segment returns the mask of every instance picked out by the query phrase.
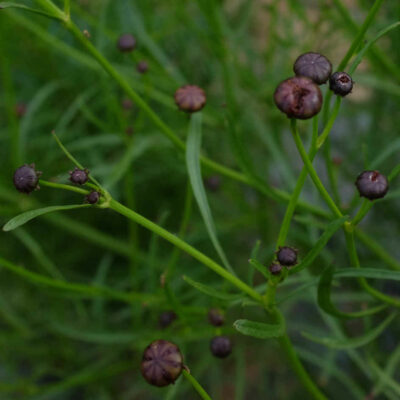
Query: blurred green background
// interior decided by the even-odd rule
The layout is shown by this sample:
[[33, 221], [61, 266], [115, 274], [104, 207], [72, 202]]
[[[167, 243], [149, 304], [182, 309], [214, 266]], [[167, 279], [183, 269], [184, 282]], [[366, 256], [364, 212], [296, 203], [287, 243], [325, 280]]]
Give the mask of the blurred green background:
[[[148, 300], [131, 304], [102, 296], [90, 297], [35, 282], [4, 268], [0, 268], [0, 399], [48, 399], [73, 400], [196, 399], [197, 395], [182, 377], [172, 388], [151, 388], [141, 377], [139, 367], [142, 350], [151, 340], [163, 337], [178, 343], [192, 372], [214, 399], [309, 399], [275, 342], [239, 336], [230, 326], [238, 318], [263, 319], [262, 312], [253, 307], [207, 297], [183, 281], [182, 275], [226, 291], [222, 279], [188, 256], [174, 253], [171, 245], [110, 211], [92, 208], [44, 216], [10, 233], [0, 232], [0, 254], [3, 259], [45, 276], [83, 285], [97, 284], [122, 291], [132, 290], [150, 294]], [[189, 118], [175, 107], [172, 95], [179, 86], [189, 83], [205, 88], [208, 103], [204, 110], [203, 151], [210, 158], [238, 170], [242, 164], [226, 120], [228, 111], [235, 112], [239, 143], [260, 179], [291, 193], [302, 166], [289, 131], [288, 119], [274, 107], [272, 96], [277, 83], [293, 74], [292, 65], [297, 56], [306, 51], [320, 51], [337, 66], [350, 45], [373, 2], [369, 0], [228, 0], [224, 1], [84, 0], [72, 1], [71, 16], [81, 30], [87, 30], [91, 41], [174, 131], [185, 141]], [[42, 206], [82, 203], [81, 195], [44, 188], [26, 197], [16, 192], [11, 181], [14, 169], [24, 163], [35, 163], [45, 179], [66, 183], [73, 165], [59, 149], [49, 133], [54, 129], [65, 145], [117, 199], [172, 232], [178, 233], [188, 199], [188, 180], [183, 153], [177, 150], [135, 104], [127, 104], [123, 91], [58, 22], [18, 10], [0, 9], [0, 221], [2, 225], [20, 212]], [[314, 164], [322, 179], [344, 209], [352, 211], [359, 202], [354, 185], [355, 178], [364, 168], [376, 168], [387, 174], [399, 162], [400, 138], [400, 30], [395, 30], [378, 41], [354, 74], [355, 89], [343, 102], [329, 142]], [[333, 399], [363, 399], [374, 390], [378, 381], [377, 365], [384, 368], [389, 354], [399, 350], [400, 324], [395, 321], [376, 342], [357, 351], [333, 351], [303, 339], [301, 330], [322, 336], [361, 335], [374, 319], [341, 324], [318, 310], [315, 298], [316, 278], [325, 265], [349, 266], [343, 238], [339, 234], [332, 239], [308, 272], [293, 279], [278, 290], [278, 300], [294, 294], [282, 304], [289, 333], [312, 378]], [[208, 187], [208, 197], [221, 244], [238, 275], [246, 281], [252, 272], [247, 261], [258, 239], [261, 243], [258, 259], [265, 264], [271, 259], [286, 205], [221, 175], [217, 187]], [[363, 231], [376, 241], [375, 252], [359, 241], [359, 250], [364, 267], [387, 267], [377, 253], [383, 248], [394, 260], [399, 260], [400, 190], [397, 180], [384, 200], [375, 206], [361, 226]], [[208, 307], [227, 308], [227, 323], [222, 331], [232, 336], [236, 348], [225, 361], [213, 358], [207, 347], [215, 331], [206, 321]], [[305, 254], [320, 235], [321, 221], [304, 210], [298, 210], [287, 241]], [[192, 204], [184, 239], [217, 260], [195, 200]], [[357, 309], [370, 298], [349, 281], [339, 286], [333, 301], [343, 309]], [[385, 1], [365, 38], [400, 19], [400, 2]], [[130, 54], [120, 54], [115, 45], [121, 33], [132, 33], [137, 39], [137, 48]], [[175, 309], [179, 318], [164, 331], [157, 322], [161, 311]], [[325, 207], [309, 180], [301, 198], [321, 207]], [[373, 399], [399, 398], [400, 388], [386, 385]], [[376, 283], [386, 294], [399, 295], [399, 285]], [[160, 278], [170, 264], [170, 293], [160, 283]], [[310, 139], [311, 122], [299, 124], [305, 142]], [[136, 68], [141, 59], [150, 65], [146, 74], [140, 74]], [[205, 182], [216, 173], [203, 168]], [[295, 292], [297, 286], [309, 282], [309, 289]], [[256, 272], [253, 284], [262, 284], [262, 276]]]

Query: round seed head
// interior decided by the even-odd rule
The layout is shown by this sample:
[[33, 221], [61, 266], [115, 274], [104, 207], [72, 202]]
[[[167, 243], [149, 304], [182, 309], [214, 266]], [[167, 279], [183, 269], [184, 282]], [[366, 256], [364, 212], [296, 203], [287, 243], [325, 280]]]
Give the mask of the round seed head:
[[172, 311], [165, 311], [161, 313], [159, 317], [159, 324], [162, 329], [167, 328], [177, 317], [176, 313]]
[[81, 169], [75, 168], [74, 170], [69, 172], [70, 176], [70, 178], [69, 178], [72, 183], [81, 185], [85, 184], [88, 180], [89, 179], [88, 177], [89, 171], [86, 169]]
[[183, 364], [183, 358], [178, 346], [168, 341], [162, 340], [156, 340], [149, 345], [145, 350], [142, 357], [141, 370], [142, 374], [146, 381], [152, 385], [160, 387], [166, 386], [175, 382], [182, 372]]
[[231, 353], [232, 349], [232, 345], [231, 341], [228, 337], [224, 336], [216, 336], [211, 340], [210, 344], [210, 348], [213, 355], [219, 358], [226, 358]]
[[221, 185], [221, 179], [219, 175], [214, 175], [209, 177], [204, 180], [205, 187], [212, 192], [217, 192], [219, 189]]
[[25, 164], [24, 165], [16, 169], [14, 173], [13, 180], [15, 188], [20, 192], [28, 194], [32, 192], [33, 190], [38, 189], [38, 183], [41, 172], [35, 170], [35, 165], [33, 164], [29, 165]]
[[353, 81], [350, 75], [345, 72], [335, 72], [330, 78], [329, 83], [330, 89], [336, 94], [344, 97], [345, 96], [351, 92], [353, 87]]
[[223, 313], [220, 310], [216, 309], [210, 309], [208, 315], [209, 322], [214, 326], [221, 326], [224, 324], [225, 320]]
[[26, 114], [27, 110], [27, 106], [23, 103], [18, 103], [17, 105], [16, 103], [15, 110], [16, 116], [19, 118], [21, 118]]
[[122, 107], [123, 109], [128, 111], [132, 109], [133, 105], [133, 103], [130, 99], [126, 98], [124, 98], [121, 102]]
[[195, 112], [201, 110], [205, 106], [206, 102], [206, 95], [203, 89], [197, 86], [193, 85], [187, 85], [178, 89], [175, 93], [175, 102], [180, 110], [190, 113]]
[[296, 264], [297, 262], [297, 250], [293, 249], [294, 248], [283, 246], [285, 247], [280, 247], [276, 254], [278, 260], [281, 265], [286, 266], [292, 266]]
[[269, 266], [269, 270], [272, 275], [279, 275], [282, 269], [282, 265], [281, 265], [277, 263], [273, 263]]
[[332, 66], [329, 60], [324, 56], [318, 53], [309, 52], [299, 56], [294, 64], [294, 71], [297, 76], [304, 76], [309, 78], [319, 85], [325, 83], [328, 79], [331, 74]]
[[118, 49], [122, 52], [129, 52], [133, 51], [136, 46], [136, 39], [130, 34], [124, 34], [119, 37], [117, 44]]
[[92, 191], [85, 197], [86, 201], [90, 204], [95, 204], [99, 201], [100, 197], [100, 193], [96, 191]]
[[301, 76], [286, 79], [279, 84], [274, 93], [274, 101], [278, 108], [290, 118], [303, 119], [311, 118], [319, 112], [322, 106], [322, 94], [318, 86], [309, 78]]
[[385, 176], [381, 174], [377, 171], [363, 171], [357, 178], [355, 183], [361, 197], [364, 197], [371, 200], [382, 198], [385, 196], [389, 188], [388, 180]]
[[140, 61], [137, 65], [137, 71], [142, 74], [146, 73], [148, 70], [148, 63], [145, 61], [144, 60]]

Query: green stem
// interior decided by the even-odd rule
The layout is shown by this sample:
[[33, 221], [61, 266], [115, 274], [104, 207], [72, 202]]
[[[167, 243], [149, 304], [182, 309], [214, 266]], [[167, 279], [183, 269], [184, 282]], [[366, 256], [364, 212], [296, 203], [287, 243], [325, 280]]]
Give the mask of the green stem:
[[64, 11], [65, 15], [69, 18], [70, 16], [70, 0], [64, 0]]
[[282, 348], [285, 352], [290, 363], [294, 371], [304, 386], [313, 397], [314, 399], [319, 400], [328, 400], [326, 396], [322, 393], [312, 380], [300, 361], [292, 344], [287, 334], [284, 335], [278, 339], [278, 340]]
[[140, 225], [160, 236], [193, 257], [231, 283], [242, 291], [259, 302], [263, 301], [261, 295], [238, 278], [233, 275], [210, 258], [173, 234], [149, 220], [118, 202], [113, 199], [109, 200], [109, 207], [115, 211], [136, 222]]
[[200, 396], [203, 400], [212, 400], [211, 398], [203, 388], [200, 384], [193, 376], [192, 374], [185, 369], [183, 369], [182, 373], [183, 375], [190, 383]]
[[363, 24], [360, 28], [352, 44], [344, 57], [338, 67], [338, 70], [341, 71], [345, 68], [351, 58], [361, 43], [367, 30], [374, 19], [382, 4], [384, 0], [376, 0], [374, 4], [371, 8]]
[[291, 119], [291, 125], [292, 133], [297, 147], [301, 157], [307, 169], [310, 176], [321, 195], [329, 207], [336, 216], [340, 218], [344, 216], [343, 215], [334, 202], [320, 180], [306, 152], [303, 145], [298, 132], [295, 119]]
[[354, 217], [352, 221], [352, 223], [355, 227], [358, 223], [362, 222], [361, 221], [373, 206], [373, 202], [369, 200], [365, 199], [364, 199], [362, 204], [357, 213]]
[[[351, 265], [355, 268], [361, 268], [355, 244], [354, 237], [354, 226], [349, 222], [344, 223], [344, 229], [346, 240], [347, 247], [350, 259]], [[358, 282], [363, 289], [369, 293], [374, 297], [380, 300], [396, 307], [400, 307], [400, 301], [393, 298], [384, 294], [370, 286], [365, 278], [358, 278]]]
[[88, 191], [74, 186], [63, 184], [51, 182], [39, 179], [39, 185], [40, 185], [57, 189], [66, 190], [74, 192], [81, 194], [86, 195], [90, 192]]

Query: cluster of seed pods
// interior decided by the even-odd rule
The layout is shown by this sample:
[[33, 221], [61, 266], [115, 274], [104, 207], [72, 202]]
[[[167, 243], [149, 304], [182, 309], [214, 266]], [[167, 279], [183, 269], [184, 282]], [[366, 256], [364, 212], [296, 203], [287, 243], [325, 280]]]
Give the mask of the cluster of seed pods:
[[[343, 97], [351, 93], [353, 86], [353, 81], [350, 75], [345, 72], [339, 71], [332, 74], [332, 64], [326, 57], [321, 54], [313, 52], [309, 52], [299, 56], [294, 63], [293, 69], [296, 76], [287, 79], [280, 83], [277, 87], [274, 94], [274, 100], [277, 107], [290, 118], [301, 119], [308, 119], [319, 113], [322, 107], [323, 99], [321, 91], [318, 85], [325, 84], [329, 79], [329, 87], [335, 94]], [[361, 196], [371, 200], [379, 199], [385, 196], [388, 190], [388, 179], [377, 171], [365, 171], [359, 175], [356, 181], [356, 186]], [[271, 267], [277, 274], [278, 266]]]
[[[178, 346], [170, 341], [160, 339], [154, 341], [147, 346], [143, 353], [141, 365], [141, 371], [145, 380], [152, 385], [160, 387], [166, 386], [175, 382], [179, 377], [183, 369], [186, 368], [183, 363], [183, 357]], [[213, 355], [218, 358], [225, 358], [229, 356], [232, 350], [232, 342], [227, 336], [215, 335], [210, 342], [210, 350]], [[224, 315], [219, 309], [211, 308], [208, 314], [208, 320], [210, 324], [218, 328], [222, 326], [225, 321]], [[177, 315], [171, 310], [162, 312], [159, 318], [159, 326], [164, 329], [177, 319]]]

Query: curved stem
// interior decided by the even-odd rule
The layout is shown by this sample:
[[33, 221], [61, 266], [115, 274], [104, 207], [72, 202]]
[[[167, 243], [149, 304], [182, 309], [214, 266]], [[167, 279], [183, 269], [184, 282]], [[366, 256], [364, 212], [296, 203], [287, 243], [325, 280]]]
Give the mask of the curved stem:
[[203, 388], [200, 384], [193, 376], [192, 374], [185, 369], [183, 369], [182, 373], [183, 375], [190, 383], [200, 396], [203, 400], [212, 400], [211, 398]]
[[332, 211], [337, 217], [341, 218], [343, 215], [334, 202], [320, 180], [306, 152], [303, 145], [298, 132], [296, 124], [296, 120], [292, 119], [291, 124], [292, 133], [297, 147], [301, 157], [304, 163], [307, 168], [308, 172], [316, 187], [327, 204]]
[[[361, 268], [354, 239], [354, 226], [349, 222], [344, 223], [344, 229], [346, 240], [347, 247], [351, 263], [354, 268]], [[360, 286], [364, 289], [374, 297], [380, 300], [396, 307], [400, 307], [400, 301], [393, 298], [384, 294], [370, 286], [365, 278], [358, 278]]]
[[281, 337], [278, 340], [282, 348], [285, 352], [290, 363], [294, 371], [304, 386], [313, 397], [314, 399], [321, 400], [329, 400], [319, 389], [312, 380], [300, 361], [287, 333]]
[[193, 257], [231, 283], [243, 292], [259, 302], [263, 301], [261, 295], [241, 280], [230, 273], [220, 265], [204, 254], [173, 234], [156, 224], [130, 209], [113, 199], [109, 200], [109, 208], [134, 221], [149, 230], [160, 236]]
[[39, 185], [40, 185], [57, 189], [66, 190], [74, 192], [81, 194], [86, 195], [90, 192], [86, 190], [81, 188], [65, 184], [56, 183], [47, 181], [40, 179], [39, 181]]

